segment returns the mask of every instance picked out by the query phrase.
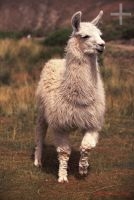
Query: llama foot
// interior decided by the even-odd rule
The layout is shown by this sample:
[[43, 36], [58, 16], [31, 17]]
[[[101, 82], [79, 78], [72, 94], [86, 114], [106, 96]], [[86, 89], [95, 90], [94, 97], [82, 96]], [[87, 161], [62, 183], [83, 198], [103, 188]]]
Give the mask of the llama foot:
[[81, 154], [79, 164], [79, 174], [82, 175], [87, 175], [88, 171], [89, 163], [88, 162], [88, 158], [89, 150], [81, 147], [81, 153], [80, 151]]
[[63, 177], [59, 177], [58, 182], [60, 183], [64, 183], [64, 182], [68, 183], [68, 180], [66, 176], [61, 176]]
[[41, 167], [42, 166], [41, 161], [40, 161], [37, 159], [34, 160], [34, 165], [37, 167]]
[[88, 173], [88, 167], [86, 166], [79, 166], [79, 174], [82, 175], [87, 175]]
[[[81, 159], [79, 163], [79, 173], [80, 175], [87, 175], [88, 174], [88, 167], [89, 167], [88, 158], [87, 155], [85, 156], [85, 154], [81, 156]], [[85, 157], [84, 157], [85, 156]]]

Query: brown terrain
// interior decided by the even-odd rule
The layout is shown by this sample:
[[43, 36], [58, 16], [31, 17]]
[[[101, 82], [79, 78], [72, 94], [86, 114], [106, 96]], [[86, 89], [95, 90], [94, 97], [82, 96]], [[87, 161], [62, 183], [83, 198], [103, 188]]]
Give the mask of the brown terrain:
[[102, 1], [94, 0], [37, 0], [22, 0], [24, 1], [18, 0], [0, 0], [0, 31], [9, 31], [32, 30], [38, 30], [42, 29], [44, 32], [56, 29], [58, 27], [65, 27], [69, 26], [70, 22], [70, 16], [75, 12], [79, 10], [83, 11], [83, 19], [90, 19], [96, 15], [101, 9], [104, 10], [105, 18], [103, 18], [107, 21], [111, 20], [116, 17], [111, 17], [110, 14], [112, 12], [118, 12], [119, 3], [123, 3], [123, 11], [126, 12], [131, 12], [133, 15], [134, 5], [134, 1], [132, 0], [123, 0], [120, 2], [120, 0], [100, 0]]
[[[63, 46], [47, 46], [42, 43], [45, 37], [28, 39], [24, 37], [20, 39], [8, 38], [4, 38], [0, 37], [0, 200], [85, 200], [134, 200], [134, 77], [134, 36], [133, 31], [129, 41], [118, 37], [114, 39], [120, 39], [106, 42], [106, 49], [100, 60], [101, 65], [100, 70], [103, 77], [106, 94], [106, 110], [105, 123], [100, 135], [99, 143], [96, 148], [91, 151], [89, 158], [90, 165], [88, 176], [84, 177], [79, 176], [78, 171], [78, 164], [80, 155], [79, 148], [82, 136], [79, 132], [73, 132], [70, 136], [72, 151], [68, 169], [69, 177], [69, 184], [57, 184], [58, 161], [56, 151], [53, 140], [54, 140], [51, 130], [48, 131], [43, 151], [43, 165], [42, 169], [35, 168], [33, 164], [34, 150], [34, 138], [37, 114], [35, 103], [35, 92], [42, 67], [46, 61], [52, 57], [63, 57]], [[70, 18], [73, 13], [79, 10], [83, 11], [83, 20], [92, 19], [101, 9], [105, 10], [103, 19], [109, 34], [113, 30], [119, 29], [121, 34], [123, 27], [116, 26], [111, 23], [112, 19], [119, 18], [110, 16], [110, 12], [118, 12], [119, 3], [123, 3], [123, 11], [134, 14], [134, 0], [0, 0], [0, 33], [3, 31], [14, 31], [29, 30], [31, 31], [42, 30], [46, 33], [60, 27], [70, 27]], [[134, 25], [132, 17], [125, 30], [130, 30], [129, 35]], [[122, 19], [127, 23], [126, 17]]]

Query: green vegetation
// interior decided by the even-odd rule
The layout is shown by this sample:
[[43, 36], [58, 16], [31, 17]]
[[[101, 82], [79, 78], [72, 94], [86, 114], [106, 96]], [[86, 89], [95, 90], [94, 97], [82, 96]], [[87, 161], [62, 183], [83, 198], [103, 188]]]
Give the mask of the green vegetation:
[[103, 23], [102, 28], [104, 35], [103, 33], [103, 37], [104, 37], [106, 41], [117, 40], [126, 39], [124, 40], [129, 39], [130, 39], [134, 38], [134, 24], [133, 26], [134, 17], [130, 17], [132, 18], [128, 18], [124, 19], [123, 24], [124, 25], [119, 25], [119, 21], [118, 20], [114, 20], [110, 22], [112, 23], [104, 24]]
[[134, 158], [133, 154], [134, 148], [134, 140], [133, 136], [134, 128], [134, 107], [133, 72], [134, 54], [133, 50], [126, 50], [113, 45], [111, 43], [107, 45], [105, 55], [100, 59], [102, 76], [105, 82], [107, 111], [106, 112], [106, 121], [103, 129], [101, 133], [99, 144], [91, 153], [90, 158], [90, 165], [89, 175], [84, 179], [78, 176], [79, 147], [81, 139], [81, 135], [77, 132], [72, 133], [71, 140], [73, 150], [69, 165], [69, 184], [57, 184], [57, 168], [58, 164], [56, 152], [53, 143], [53, 135], [50, 130], [47, 139], [44, 149], [44, 164], [43, 169], [36, 169], [33, 165], [33, 160], [34, 138], [36, 115], [35, 97], [35, 92], [41, 69], [46, 61], [52, 57], [59, 57], [63, 56], [63, 46], [61, 49], [58, 44], [54, 47], [43, 45], [41, 41], [23, 39], [19, 40], [5, 39], [0, 41], [0, 102], [0, 192], [0, 200], [19, 200], [23, 199], [28, 200], [53, 200], [51, 199], [60, 200], [120, 200], [132, 200], [134, 184], [133, 179], [134, 173], [133, 169], [134, 165]]
[[[124, 19], [123, 24], [122, 26], [119, 25], [119, 21], [118, 20], [114, 20], [107, 24], [101, 25], [102, 32], [104, 33], [103, 36], [104, 37], [106, 41], [116, 40], [120, 40], [125, 39], [123, 40], [133, 39], [134, 37], [134, 24], [133, 26], [134, 17], [130, 17], [132, 18], [128, 18]], [[66, 45], [66, 43], [68, 39], [71, 34], [72, 30], [69, 28], [67, 29], [60, 29], [52, 33], [48, 34], [45, 40], [44, 39], [44, 44], [48, 46], [62, 46]]]
[[[123, 20], [123, 26], [119, 25], [119, 20], [112, 20], [106, 24], [106, 23], [100, 25], [101, 28], [103, 33], [104, 33], [103, 35], [106, 41], [117, 40], [125, 39], [123, 40], [133, 39], [134, 37], [134, 26], [133, 24], [134, 18], [133, 15], [130, 19], [130, 17]], [[60, 29], [53, 31], [55, 32], [46, 33], [45, 39], [42, 43], [47, 46], [65, 46], [68, 39], [72, 32], [72, 28], [71, 27], [69, 28], [58, 28]], [[34, 31], [27, 30], [23, 30], [19, 32], [16, 32], [0, 31], [0, 39], [7, 39], [5, 38], [15, 39], [17, 40], [29, 36], [27, 35], [31, 35], [31, 37], [44, 37], [44, 31], [41, 29]]]
[[65, 46], [66, 43], [68, 39], [71, 34], [72, 30], [70, 29], [60, 29], [48, 35], [44, 42], [45, 45], [50, 46]]
[[28, 30], [26, 29], [25, 31], [25, 29], [21, 31], [0, 31], [0, 39], [8, 39], [6, 38], [10, 39], [14, 39], [17, 40], [28, 36], [29, 35], [33, 37], [41, 37], [45, 34], [44, 33], [42, 29], [39, 29], [34, 31]]
[[30, 83], [36, 80], [40, 77], [39, 76], [40, 71], [44, 64], [47, 60], [53, 57], [59, 57], [63, 56], [64, 52], [63, 48], [55, 46], [56, 47], [47, 47], [47, 48], [39, 42], [33, 39], [30, 40], [26, 38], [19, 40], [8, 39], [0, 40], [0, 59], [1, 63], [0, 68], [0, 85], [4, 84], [5, 85], [14, 84], [16, 85], [22, 83], [20, 84], [25, 84]]
[[4, 39], [8, 38], [13, 39], [19, 39], [23, 37], [25, 37], [29, 34], [31, 34], [31, 32], [27, 30], [23, 30], [25, 31], [16, 32], [10, 31], [0, 31], [0, 39]]

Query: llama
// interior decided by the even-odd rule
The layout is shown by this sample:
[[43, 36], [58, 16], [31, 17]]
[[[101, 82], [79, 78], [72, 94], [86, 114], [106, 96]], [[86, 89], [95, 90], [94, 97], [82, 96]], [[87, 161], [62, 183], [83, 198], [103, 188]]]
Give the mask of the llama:
[[38, 114], [35, 140], [36, 144], [34, 166], [41, 166], [43, 140], [49, 127], [53, 130], [55, 137], [55, 143], [58, 155], [59, 165], [58, 178], [58, 182], [68, 182], [67, 173], [68, 162], [71, 151], [69, 141], [69, 132], [78, 129], [83, 135], [83, 137], [80, 148], [79, 173], [85, 176], [88, 172], [88, 155], [91, 149], [97, 145], [99, 133], [103, 124], [105, 108], [105, 97], [103, 84], [100, 73], [97, 61], [97, 55], [105, 49], [105, 43], [101, 38], [101, 31], [96, 27], [103, 14], [101, 10], [99, 14], [92, 22], [81, 22], [81, 17], [82, 13], [79, 11], [72, 16], [72, 24], [73, 32], [67, 43], [65, 59], [52, 59], [46, 63], [42, 71], [39, 83], [36, 91]]

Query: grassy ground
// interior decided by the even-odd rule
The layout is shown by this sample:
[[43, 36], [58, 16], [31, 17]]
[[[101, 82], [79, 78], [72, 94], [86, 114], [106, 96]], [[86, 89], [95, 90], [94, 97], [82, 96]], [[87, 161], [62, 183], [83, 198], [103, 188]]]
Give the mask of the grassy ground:
[[72, 153], [69, 164], [69, 184], [57, 184], [57, 175], [58, 163], [55, 148], [53, 145], [53, 136], [49, 129], [44, 148], [44, 164], [43, 169], [36, 169], [33, 165], [34, 135], [35, 127], [36, 112], [34, 96], [37, 81], [42, 64], [51, 56], [60, 56], [60, 51], [53, 50], [48, 56], [46, 48], [36, 41], [26, 41], [0, 40], [1, 81], [0, 94], [0, 158], [0, 200], [18, 200], [22, 199], [29, 200], [39, 199], [52, 200], [106, 200], [130, 200], [134, 199], [134, 137], [134, 99], [133, 76], [134, 72], [133, 68], [134, 58], [134, 52], [127, 48], [123, 48], [118, 45], [108, 44], [106, 53], [102, 59], [104, 65], [101, 69], [105, 84], [107, 101], [106, 99], [107, 106], [106, 121], [100, 136], [100, 140], [98, 145], [95, 149], [91, 151], [89, 173], [87, 177], [83, 179], [78, 175], [79, 147], [82, 136], [77, 132], [72, 133], [71, 137], [72, 149]]

